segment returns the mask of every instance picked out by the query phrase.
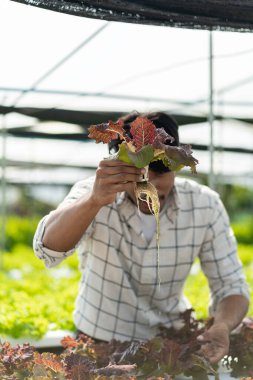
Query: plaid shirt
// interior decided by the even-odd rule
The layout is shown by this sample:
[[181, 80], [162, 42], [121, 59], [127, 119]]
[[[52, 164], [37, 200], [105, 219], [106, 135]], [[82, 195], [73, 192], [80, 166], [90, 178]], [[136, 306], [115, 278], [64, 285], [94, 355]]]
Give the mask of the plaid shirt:
[[[176, 178], [175, 186], [160, 215], [161, 232], [160, 236], [159, 265], [160, 287], [158, 278], [156, 236], [148, 243], [143, 235], [141, 220], [136, 207], [128, 198], [125, 193], [119, 193], [115, 202], [102, 208], [86, 231], [78, 245], [78, 251], [82, 276], [74, 314], [74, 320], [77, 328], [92, 337], [103, 340], [117, 339], [122, 340], [136, 339], [141, 340], [149, 339], [159, 332], [159, 326], [177, 326], [180, 320], [179, 313], [190, 307], [189, 303], [183, 295], [183, 287], [195, 258], [199, 257], [202, 269], [207, 277], [210, 288], [210, 309], [215, 310], [217, 303], [229, 295], [239, 294], [249, 298], [248, 288], [237, 253], [235, 238], [229, 224], [229, 219], [217, 193], [191, 180]], [[57, 252], [43, 247], [42, 241], [47, 215], [39, 224], [34, 240], [34, 249], [37, 256], [44, 261], [47, 267], [53, 267], [75, 251]], [[61, 205], [73, 202], [91, 189], [94, 179], [89, 179], [77, 183]]]

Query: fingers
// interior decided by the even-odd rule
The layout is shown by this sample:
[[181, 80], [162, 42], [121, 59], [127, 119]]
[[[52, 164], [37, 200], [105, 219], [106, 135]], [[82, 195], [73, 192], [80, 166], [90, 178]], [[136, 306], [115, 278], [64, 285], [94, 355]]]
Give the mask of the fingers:
[[111, 184], [120, 184], [130, 182], [136, 182], [142, 180], [142, 173], [146, 170], [137, 168], [133, 165], [127, 164], [121, 161], [117, 160], [104, 160], [100, 162], [100, 163], [98, 168], [96, 172], [96, 177], [99, 179], [103, 179], [104, 183]]
[[118, 160], [112, 159], [110, 160], [103, 160], [99, 163], [99, 167], [96, 171], [96, 176], [92, 192], [92, 196], [94, 201], [100, 206], [101, 206], [114, 202], [117, 192], [133, 191], [133, 187], [135, 182], [142, 180], [142, 174], [146, 170], [137, 168], [133, 165], [125, 163]]
[[112, 170], [116, 170], [121, 171], [119, 170], [125, 171], [136, 172], [140, 172], [140, 171], [144, 172], [144, 169], [139, 169], [135, 166], [119, 160], [102, 160], [101, 162], [100, 160], [99, 167], [102, 168], [107, 169], [111, 168]]
[[218, 347], [214, 344], [210, 343], [206, 343], [202, 345], [200, 351], [212, 364], [216, 363], [220, 360], [227, 354], [227, 349], [226, 351], [225, 347]]
[[208, 333], [203, 333], [205, 334], [200, 335], [197, 337], [197, 341], [201, 344], [202, 344], [206, 343], [210, 341], [210, 336], [209, 338]]
[[197, 339], [201, 346], [200, 352], [211, 362], [209, 363], [215, 363], [222, 359], [225, 355], [227, 355], [229, 347], [229, 340], [224, 336], [225, 337], [214, 335], [214, 334], [207, 331], [201, 335], [198, 336]]

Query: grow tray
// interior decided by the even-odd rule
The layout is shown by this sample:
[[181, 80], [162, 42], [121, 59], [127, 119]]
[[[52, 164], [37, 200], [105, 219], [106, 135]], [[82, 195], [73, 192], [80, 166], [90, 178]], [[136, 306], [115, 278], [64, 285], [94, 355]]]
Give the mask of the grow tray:
[[17, 339], [15, 339], [11, 337], [0, 337], [1, 342], [6, 341], [8, 342], [13, 346], [20, 344], [28, 343], [33, 346], [37, 349], [44, 348], [56, 348], [61, 347], [61, 341], [64, 337], [68, 336], [75, 337], [75, 335], [73, 332], [66, 330], [57, 330], [53, 331], [53, 330], [47, 332], [42, 339], [38, 340], [33, 339], [28, 337], [24, 337]]

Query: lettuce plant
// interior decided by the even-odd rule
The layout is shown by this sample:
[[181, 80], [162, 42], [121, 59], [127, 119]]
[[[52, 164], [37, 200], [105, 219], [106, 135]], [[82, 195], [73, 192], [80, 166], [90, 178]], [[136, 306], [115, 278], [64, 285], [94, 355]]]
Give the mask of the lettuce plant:
[[[193, 379], [207, 380], [209, 373], [213, 375], [215, 380], [219, 380], [219, 375], [217, 371], [218, 365], [211, 365], [199, 350], [200, 346], [196, 338], [205, 328], [203, 321], [196, 321], [192, 316], [192, 309], [182, 314], [184, 325], [180, 330], [162, 328], [159, 335], [145, 342], [135, 341], [118, 341], [113, 339], [109, 342], [96, 343], [90, 338], [82, 334], [78, 340], [65, 336], [62, 341], [63, 351], [59, 354], [45, 352], [39, 353], [29, 344], [19, 345], [12, 347], [9, 342], [0, 343], [0, 380], [114, 380], [118, 379], [125, 380], [173, 380], [179, 375], [189, 376]], [[252, 379], [253, 364], [252, 360], [253, 340], [253, 324], [251, 318], [246, 318], [236, 333], [231, 335], [230, 352], [223, 362], [231, 371], [231, 375], [245, 379]], [[206, 328], [211, 325], [212, 319], [205, 321]]]

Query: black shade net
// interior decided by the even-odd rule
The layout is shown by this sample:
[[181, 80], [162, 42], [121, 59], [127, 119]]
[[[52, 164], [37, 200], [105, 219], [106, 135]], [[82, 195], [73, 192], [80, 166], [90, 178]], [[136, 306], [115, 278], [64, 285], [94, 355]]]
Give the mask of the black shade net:
[[132, 23], [198, 29], [229, 31], [248, 32], [253, 30], [253, 0], [177, 0], [173, 1], [163, 0], [147, 0], [131, 1], [109, 0], [104, 1], [96, 0], [92, 1], [50, 0], [11, 0], [21, 3], [35, 6], [50, 10], [69, 14], [79, 16], [104, 20]]

